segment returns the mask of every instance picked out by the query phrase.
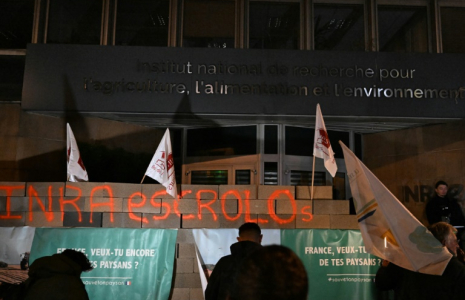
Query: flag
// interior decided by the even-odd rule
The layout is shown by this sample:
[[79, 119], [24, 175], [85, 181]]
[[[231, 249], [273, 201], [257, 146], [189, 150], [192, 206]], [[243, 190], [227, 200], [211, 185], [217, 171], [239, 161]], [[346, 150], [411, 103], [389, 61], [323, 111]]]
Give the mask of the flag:
[[168, 192], [172, 197], [177, 198], [177, 190], [175, 176], [173, 155], [171, 145], [169, 129], [167, 129], [149, 165], [145, 174], [146, 175], [156, 180], [164, 186], [166, 187], [167, 194]]
[[86, 169], [84, 165], [73, 133], [68, 122], [67, 124], [67, 167], [68, 181], [73, 182], [88, 181], [88, 175]]
[[406, 269], [432, 275], [441, 275], [452, 256], [448, 251], [403, 205], [343, 143], [339, 142], [342, 147], [349, 181], [355, 206], [358, 222], [366, 249], [370, 253]]
[[332, 176], [333, 178], [337, 171], [337, 165], [327, 132], [320, 108], [319, 104], [317, 104], [316, 121], [315, 127], [314, 142], [313, 155], [323, 159], [325, 167]]

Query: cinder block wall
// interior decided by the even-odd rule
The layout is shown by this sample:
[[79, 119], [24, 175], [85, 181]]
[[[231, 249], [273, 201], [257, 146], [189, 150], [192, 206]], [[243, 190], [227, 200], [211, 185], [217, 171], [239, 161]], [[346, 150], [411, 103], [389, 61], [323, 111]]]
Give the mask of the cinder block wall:
[[178, 185], [180, 198], [176, 200], [167, 195], [163, 186], [156, 184], [85, 183], [41, 182], [0, 182], [0, 227], [21, 226], [44, 227], [103, 227], [148, 228], [178, 228], [174, 277], [170, 300], [192, 300], [203, 299], [199, 272], [196, 261], [192, 228], [237, 228], [246, 221], [258, 222], [263, 229], [294, 228], [358, 229], [356, 218], [349, 214], [349, 200], [332, 200], [332, 186], [319, 186], [314, 189], [315, 200], [310, 200], [310, 187], [279, 186], [193, 185]]
[[363, 139], [364, 149], [364, 162], [367, 166], [406, 207], [421, 221], [427, 225], [425, 206], [430, 197], [434, 195], [434, 185], [439, 180], [445, 180], [449, 185], [449, 197], [455, 198], [465, 208], [465, 121], [461, 120], [449, 123], [381, 133], [364, 135]]

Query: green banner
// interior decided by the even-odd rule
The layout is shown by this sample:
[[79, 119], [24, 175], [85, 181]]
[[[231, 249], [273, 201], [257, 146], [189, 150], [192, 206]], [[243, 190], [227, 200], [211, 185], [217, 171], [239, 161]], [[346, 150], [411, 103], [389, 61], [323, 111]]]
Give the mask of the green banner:
[[378, 258], [367, 253], [364, 246], [360, 231], [356, 230], [324, 230], [294, 229], [294, 230], [281, 230], [281, 239], [282, 245], [289, 247], [300, 257], [304, 264], [308, 274], [309, 280], [309, 292], [308, 299], [341, 299], [368, 300], [377, 299], [378, 295], [374, 282], [375, 275], [379, 267], [381, 260]]
[[30, 263], [41, 256], [49, 256], [67, 249], [73, 249], [85, 253], [94, 266], [94, 270], [82, 273], [81, 278], [85, 285], [90, 299], [120, 299], [143, 300], [154, 299], [167, 300], [170, 292], [174, 261], [177, 230], [161, 229], [93, 228], [37, 228], [35, 234], [31, 250]]

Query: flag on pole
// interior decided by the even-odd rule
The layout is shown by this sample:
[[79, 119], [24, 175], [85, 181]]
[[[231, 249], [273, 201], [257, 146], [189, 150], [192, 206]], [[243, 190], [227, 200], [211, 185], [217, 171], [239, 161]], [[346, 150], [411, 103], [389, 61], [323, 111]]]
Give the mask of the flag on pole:
[[88, 181], [88, 175], [86, 169], [84, 165], [73, 133], [68, 122], [67, 125], [67, 173], [68, 181], [73, 182], [77, 182]]
[[177, 190], [175, 176], [173, 155], [171, 145], [169, 129], [166, 129], [165, 133], [150, 163], [145, 174], [146, 175], [156, 180], [164, 186], [166, 187], [166, 192], [172, 196], [172, 197], [177, 198]]
[[335, 160], [334, 155], [326, 129], [319, 104], [317, 104], [316, 121], [315, 127], [314, 142], [313, 155], [323, 159], [325, 167], [332, 176], [333, 178], [337, 171], [337, 165]]
[[448, 251], [403, 205], [347, 147], [340, 141], [342, 147], [350, 185], [357, 215], [358, 222], [366, 249], [370, 253], [406, 269], [432, 275], [441, 275], [452, 256]]

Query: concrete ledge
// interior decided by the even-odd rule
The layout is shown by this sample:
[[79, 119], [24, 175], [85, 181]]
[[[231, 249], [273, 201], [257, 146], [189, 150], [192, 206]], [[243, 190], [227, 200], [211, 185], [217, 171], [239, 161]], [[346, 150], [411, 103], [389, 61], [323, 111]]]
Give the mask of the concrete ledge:
[[[313, 217], [311, 217], [307, 215], [297, 215], [296, 218], [296, 228], [300, 228], [305, 229], [305, 228], [312, 229], [329, 229], [331, 224], [330, 219], [330, 215], [313, 215]], [[310, 222], [308, 220], [311, 218]]]
[[[37, 212], [32, 213], [31, 217], [31, 212], [26, 214], [26, 221], [25, 225], [27, 226], [36, 227], [63, 227], [62, 214], [61, 212], [50, 212], [46, 214], [45, 213]], [[48, 215], [50, 219], [46, 219]]]
[[336, 214], [338, 215], [343, 214], [348, 215], [349, 213], [349, 200], [314, 200], [314, 214], [317, 215], [331, 215]]
[[[206, 199], [204, 200], [212, 199], [216, 199], [219, 197], [218, 193], [219, 189], [217, 185], [194, 185], [182, 184], [181, 186], [182, 198], [187, 199], [195, 199], [197, 198], [197, 194], [199, 194], [201, 200], [202, 199]], [[205, 192], [200, 192], [200, 191], [204, 191]]]
[[[332, 186], [314, 186], [314, 192], [313, 199], [332, 199]], [[311, 186], [297, 186], [296, 189], [296, 199], [311, 199]]]
[[[85, 200], [85, 211], [102, 212], [122, 212], [122, 204], [123, 200], [122, 198], [118, 198], [96, 197], [92, 197], [92, 203], [90, 197], [86, 197]], [[91, 207], [92, 204], [92, 209]]]
[[356, 216], [354, 215], [331, 215], [330, 218], [331, 225], [330, 229], [356, 229], [358, 230], [359, 228]]
[[[15, 196], [17, 197], [26, 196], [26, 183], [24, 182], [0, 182], [0, 196]], [[9, 195], [7, 194], [10, 193]]]
[[154, 214], [144, 213], [143, 212], [142, 217], [146, 222], [142, 221], [142, 228], [180, 228], [181, 223], [180, 218], [180, 217], [175, 214]]
[[288, 195], [285, 193], [278, 193], [278, 191], [286, 190], [287, 191], [295, 198], [295, 187], [293, 186], [277, 186], [261, 185], [259, 186], [258, 187], [258, 199], [269, 199], [276, 191], [276, 197], [273, 198], [276, 199], [289, 199]]
[[[102, 227], [111, 228], [141, 228], [142, 226], [142, 221], [140, 220], [135, 220], [130, 217], [127, 213], [113, 213], [113, 223], [111, 220], [111, 214], [109, 213], [103, 213]], [[134, 217], [141, 219], [142, 215], [142, 213], [136, 213], [135, 212]]]
[[63, 182], [46, 183], [42, 182], [28, 182], [27, 185], [26, 190], [28, 194], [31, 188], [36, 192], [38, 196], [60, 196], [60, 189], [62, 189], [63, 196], [65, 193], [65, 183]]
[[[294, 216], [292, 215], [276, 215], [276, 217], [280, 219], [277, 221], [273, 220], [271, 216], [272, 215], [264, 214], [258, 214], [258, 222], [259, 226], [263, 229], [295, 229], [296, 220]], [[292, 219], [289, 223], [288, 219], [289, 220]]]
[[[141, 187], [141, 191], [147, 198], [147, 200], [149, 200], [157, 193], [156, 198], [171, 199], [173, 199], [173, 197], [166, 193], [162, 193], [166, 191], [166, 189], [163, 185], [159, 184], [142, 184]], [[177, 185], [178, 191], [178, 196], [180, 196], [180, 192], [179, 185]]]
[[[125, 212], [129, 212], [129, 209], [133, 212], [148, 213], [161, 213], [161, 199], [154, 199], [154, 202], [159, 205], [155, 206], [153, 205], [151, 200], [146, 198], [144, 202], [144, 200], [141, 196], [137, 196], [135, 197], [134, 197], [129, 200], [129, 198], [123, 198], [122, 203], [122, 211]], [[131, 204], [131, 208], [130, 208], [129, 208], [129, 204]]]

